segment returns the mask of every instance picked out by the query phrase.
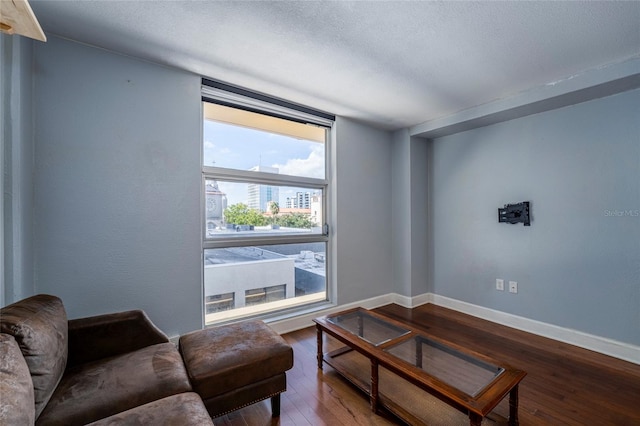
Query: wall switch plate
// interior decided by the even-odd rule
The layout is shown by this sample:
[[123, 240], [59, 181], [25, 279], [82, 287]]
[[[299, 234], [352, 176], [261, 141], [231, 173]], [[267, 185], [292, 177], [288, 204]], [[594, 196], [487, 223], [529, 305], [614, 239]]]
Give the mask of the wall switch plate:
[[518, 283], [515, 281], [509, 281], [509, 292], [512, 293], [516, 293], [518, 292], [518, 288], [517, 287]]
[[504, 280], [502, 279], [496, 279], [496, 290], [500, 291], [504, 291]]

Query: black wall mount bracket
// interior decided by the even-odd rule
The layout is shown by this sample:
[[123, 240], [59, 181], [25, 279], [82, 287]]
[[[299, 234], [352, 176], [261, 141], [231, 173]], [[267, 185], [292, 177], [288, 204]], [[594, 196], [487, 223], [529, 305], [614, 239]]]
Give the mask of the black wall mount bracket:
[[522, 223], [526, 226], [530, 226], [530, 202], [526, 201], [521, 203], [513, 204], [508, 204], [504, 205], [504, 208], [498, 208], [498, 222], [502, 223], [503, 222], [513, 224]]

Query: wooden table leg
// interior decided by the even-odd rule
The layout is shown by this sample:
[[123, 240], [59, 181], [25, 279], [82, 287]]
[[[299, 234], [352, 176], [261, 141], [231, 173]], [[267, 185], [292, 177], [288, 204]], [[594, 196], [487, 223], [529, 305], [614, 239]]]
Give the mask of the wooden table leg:
[[323, 368], [323, 335], [321, 327], [318, 325], [316, 325], [317, 333], [317, 359], [318, 369], [322, 370]]
[[370, 397], [371, 409], [374, 413], [378, 413], [379, 395], [379, 389], [378, 391], [379, 383], [379, 373], [378, 364], [377, 360], [371, 359], [371, 392]]
[[470, 426], [481, 426], [482, 421], [483, 417], [479, 415], [474, 413], [470, 413], [469, 416], [470, 422]]
[[515, 385], [510, 392], [509, 401], [509, 420], [508, 422], [509, 426], [519, 426], [518, 413], [518, 385]]

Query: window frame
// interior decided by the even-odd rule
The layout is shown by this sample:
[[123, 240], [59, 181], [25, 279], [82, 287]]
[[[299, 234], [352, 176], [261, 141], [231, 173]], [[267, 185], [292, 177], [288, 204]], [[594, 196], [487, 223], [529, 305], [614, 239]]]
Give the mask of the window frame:
[[[275, 98], [204, 78], [202, 84], [201, 111], [201, 133], [204, 128], [204, 103], [208, 102], [309, 125], [325, 128], [324, 151], [324, 178], [316, 178], [278, 174], [261, 171], [251, 171], [204, 165], [203, 144], [205, 134], [201, 134], [201, 220], [202, 244], [201, 251], [203, 262], [206, 249], [212, 249], [251, 246], [262, 246], [307, 243], [324, 243], [326, 248], [325, 285], [325, 301], [297, 305], [258, 315], [263, 317], [301, 310], [317, 304], [325, 304], [331, 300], [332, 278], [331, 252], [332, 248], [329, 227], [332, 222], [331, 211], [332, 188], [331, 181], [331, 155], [335, 116]], [[300, 187], [322, 191], [322, 233], [250, 235], [226, 236], [220, 234], [210, 238], [207, 233], [206, 206], [206, 182], [213, 179], [217, 181], [278, 186], [283, 187], [287, 186]], [[206, 317], [204, 310], [205, 300], [203, 274], [202, 279], [203, 324]], [[201, 273], [204, 274], [204, 262]]]
[[[251, 172], [217, 167], [203, 166], [202, 188], [206, 187], [206, 181], [211, 179], [219, 181], [242, 183], [253, 183], [262, 185], [281, 186], [303, 186], [310, 189], [321, 190], [323, 195], [322, 216], [325, 223], [321, 224], [323, 231], [319, 234], [302, 233], [298, 234], [275, 234], [255, 236], [249, 235], [232, 236], [228, 237], [221, 235], [213, 237], [207, 237], [207, 227], [206, 220], [202, 220], [203, 249], [210, 249], [251, 245], [264, 245], [311, 242], [329, 242], [327, 207], [329, 194], [329, 183], [327, 179], [297, 178], [285, 175], [280, 175], [264, 172]], [[206, 218], [206, 203], [204, 199], [205, 195], [203, 189], [202, 214]], [[284, 179], [274, 179], [279, 175]]]

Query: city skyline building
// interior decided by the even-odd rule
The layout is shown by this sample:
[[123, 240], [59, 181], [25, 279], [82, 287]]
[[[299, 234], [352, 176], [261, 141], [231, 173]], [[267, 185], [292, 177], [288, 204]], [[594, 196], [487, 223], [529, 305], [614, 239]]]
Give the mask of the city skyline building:
[[227, 207], [227, 199], [226, 194], [219, 189], [218, 182], [212, 179], [208, 179], [205, 184], [206, 222], [207, 230], [212, 230], [219, 226], [223, 220], [224, 211]]
[[297, 192], [295, 197], [287, 197], [285, 205], [286, 208], [309, 209], [311, 208], [311, 192]]
[[324, 226], [322, 193], [316, 193], [311, 197], [310, 210], [311, 210], [310, 215], [310, 220], [317, 226]]
[[[275, 186], [249, 183], [247, 188], [248, 190], [248, 202], [247, 204], [249, 208], [264, 212], [268, 211], [270, 201], [273, 201], [279, 203], [279, 188]], [[252, 171], [274, 173], [279, 173], [279, 169], [274, 167], [264, 166], [259, 165], [248, 170]]]

